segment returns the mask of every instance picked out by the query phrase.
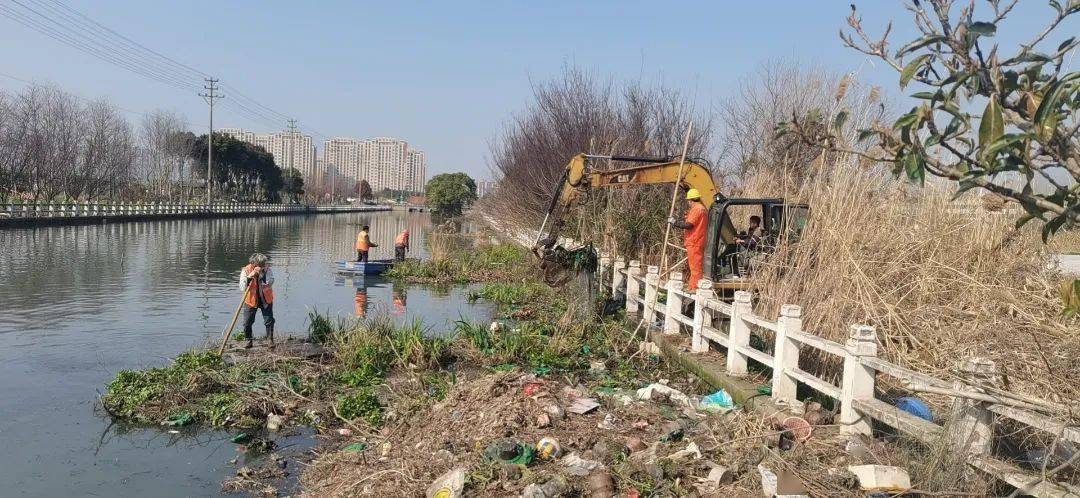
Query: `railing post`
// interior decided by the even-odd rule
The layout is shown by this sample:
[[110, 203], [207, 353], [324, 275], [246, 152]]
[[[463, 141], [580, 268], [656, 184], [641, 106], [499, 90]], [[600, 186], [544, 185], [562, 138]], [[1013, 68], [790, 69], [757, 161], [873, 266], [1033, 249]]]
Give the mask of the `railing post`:
[[612, 261], [610, 257], [606, 255], [602, 255], [599, 259], [598, 273], [596, 277], [599, 282], [601, 282], [601, 287], [605, 282], [607, 273], [610, 269]]
[[715, 299], [715, 294], [713, 290], [713, 281], [706, 279], [700, 279], [694, 296], [695, 304], [695, 313], [693, 323], [693, 328], [691, 346], [691, 352], [707, 352], [710, 348], [707, 340], [702, 333], [704, 327], [713, 325], [713, 312], [709, 305], [709, 301]]
[[655, 311], [658, 299], [659, 281], [659, 267], [651, 265], [647, 267], [647, 272], [645, 277], [644, 308], [643, 317], [647, 326], [650, 327], [656, 320]]
[[617, 298], [618, 294], [621, 293], [625, 294], [625, 287], [626, 275], [622, 273], [627, 267], [625, 259], [621, 257], [616, 257], [613, 267], [611, 285], [611, 294], [612, 298]]
[[746, 356], [737, 350], [738, 347], [750, 347], [750, 330], [749, 323], [745, 321], [745, 317], [752, 312], [751, 293], [746, 291], [735, 291], [734, 296], [728, 334], [729, 343], [726, 362], [728, 374], [735, 376], [745, 376], [748, 372], [748, 361]]
[[774, 400], [791, 404], [797, 403], [797, 382], [790, 372], [798, 368], [800, 344], [788, 335], [793, 332], [801, 332], [801, 308], [796, 305], [785, 304], [781, 308], [781, 314], [777, 321], [777, 330], [775, 336], [773, 371], [772, 378], [772, 396]]
[[631, 260], [627, 271], [626, 286], [626, 313], [631, 314], [636, 313], [640, 310], [638, 304], [640, 288], [640, 281], [636, 277], [640, 277], [642, 272], [640, 262], [636, 260]]
[[[994, 439], [994, 414], [987, 409], [988, 403], [967, 398], [955, 397], [953, 403], [953, 411], [948, 432], [956, 450], [962, 453], [981, 455], [987, 455], [992, 452]], [[976, 386], [997, 384], [996, 364], [987, 358], [973, 357], [966, 360], [961, 367], [960, 372], [967, 382], [958, 381], [953, 385], [956, 390], [983, 393], [982, 389]]]
[[859, 414], [853, 405], [853, 401], [874, 399], [875, 395], [875, 370], [863, 364], [861, 358], [877, 356], [876, 332], [874, 327], [866, 325], [851, 325], [850, 334], [845, 346], [846, 352], [843, 369], [841, 391], [840, 429], [843, 434], [855, 434], [872, 435], [871, 420]]
[[677, 293], [682, 292], [683, 278], [681, 272], [672, 272], [666, 284], [667, 294], [667, 301], [665, 307], [665, 318], [662, 331], [666, 334], [678, 334], [680, 330], [680, 323], [676, 318], [677, 315], [681, 315], [683, 303], [682, 296]]

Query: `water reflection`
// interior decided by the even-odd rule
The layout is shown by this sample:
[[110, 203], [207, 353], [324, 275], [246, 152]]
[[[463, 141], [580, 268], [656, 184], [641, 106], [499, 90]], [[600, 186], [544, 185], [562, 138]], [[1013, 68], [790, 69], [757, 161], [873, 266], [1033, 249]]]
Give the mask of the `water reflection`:
[[303, 335], [308, 309], [343, 317], [389, 313], [397, 320], [421, 319], [437, 334], [461, 316], [482, 319], [488, 311], [470, 306], [460, 290], [405, 289], [376, 278], [360, 282], [339, 280], [332, 262], [352, 256], [356, 233], [367, 223], [377, 245], [371, 258], [392, 258], [394, 236], [406, 227], [414, 235], [416, 256], [423, 255], [422, 241], [432, 226], [426, 214], [398, 212], [204, 220], [181, 220], [0, 230], [0, 376], [0, 448], [0, 480], [25, 496], [99, 495], [104, 496], [203, 496], [217, 494], [222, 477], [236, 470], [225, 464], [233, 455], [214, 444], [175, 444], [165, 432], [114, 428], [93, 413], [98, 391], [122, 369], [162, 365], [179, 352], [219, 337], [242, 296], [236, 284], [237, 273], [254, 251], [269, 255], [275, 272], [275, 311], [278, 335]]

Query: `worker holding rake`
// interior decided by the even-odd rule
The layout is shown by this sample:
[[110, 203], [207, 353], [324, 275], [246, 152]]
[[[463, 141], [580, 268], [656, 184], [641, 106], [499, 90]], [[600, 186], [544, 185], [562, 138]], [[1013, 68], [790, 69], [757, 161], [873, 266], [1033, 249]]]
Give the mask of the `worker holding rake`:
[[692, 188], [687, 191], [686, 198], [688, 205], [688, 210], [684, 221], [680, 222], [671, 217], [666, 221], [675, 228], [686, 230], [684, 237], [684, 246], [687, 252], [687, 258], [689, 269], [689, 291], [695, 291], [699, 282], [703, 275], [703, 260], [706, 241], [706, 233], [708, 222], [708, 212], [701, 200], [700, 194], [697, 189]]
[[245, 348], [251, 348], [253, 344], [253, 326], [256, 311], [261, 310], [266, 330], [266, 338], [270, 340], [271, 347], [273, 347], [273, 334], [275, 321], [272, 308], [274, 297], [272, 286], [274, 279], [273, 273], [269, 267], [268, 257], [260, 253], [255, 253], [249, 259], [249, 263], [240, 271], [239, 288], [245, 292], [242, 311], [244, 318], [244, 334], [247, 341]]

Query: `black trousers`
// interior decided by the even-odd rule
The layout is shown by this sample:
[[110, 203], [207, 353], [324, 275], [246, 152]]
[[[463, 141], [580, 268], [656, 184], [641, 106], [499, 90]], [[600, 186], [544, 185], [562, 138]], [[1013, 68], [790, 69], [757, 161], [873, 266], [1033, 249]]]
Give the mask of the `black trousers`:
[[357, 262], [365, 262], [365, 264], [368, 260], [368, 257], [369, 251], [357, 250]]
[[243, 323], [244, 327], [244, 335], [247, 340], [253, 339], [253, 324], [255, 320], [255, 314], [257, 310], [261, 310], [268, 337], [272, 334], [274, 328], [275, 320], [273, 316], [272, 303], [270, 304], [264, 304], [260, 307], [251, 307], [244, 303], [242, 310], [244, 319]]
[[406, 253], [406, 246], [395, 246], [395, 261], [404, 261]]

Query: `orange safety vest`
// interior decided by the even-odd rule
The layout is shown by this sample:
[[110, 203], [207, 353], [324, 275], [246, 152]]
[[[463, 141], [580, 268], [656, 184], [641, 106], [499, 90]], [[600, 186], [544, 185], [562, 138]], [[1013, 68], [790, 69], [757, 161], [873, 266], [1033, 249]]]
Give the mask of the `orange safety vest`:
[[399, 247], [403, 247], [408, 246], [409, 242], [409, 236], [408, 232], [403, 231], [396, 236], [395, 241], [395, 246]]
[[[270, 285], [260, 281], [261, 279], [249, 278], [248, 288], [245, 292], [245, 304], [252, 308], [256, 307], [258, 303], [256, 292], [256, 284], [260, 285], [258, 290], [262, 293], [263, 303], [268, 305], [273, 303], [274, 299], [273, 291]], [[250, 275], [255, 268], [254, 264], [250, 264], [244, 267], [246, 273]]]
[[362, 251], [367, 251], [370, 249], [370, 245], [368, 236], [368, 232], [364, 231], [360, 231], [357, 237], [356, 244], [356, 249]]

